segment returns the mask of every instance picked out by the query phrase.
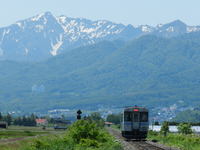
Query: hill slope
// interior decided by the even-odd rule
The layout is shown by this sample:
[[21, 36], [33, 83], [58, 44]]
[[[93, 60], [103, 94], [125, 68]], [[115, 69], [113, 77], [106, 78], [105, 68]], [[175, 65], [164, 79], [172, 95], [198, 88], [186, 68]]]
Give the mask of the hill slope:
[[56, 108], [77, 107], [94, 107], [98, 104], [107, 105], [116, 105], [121, 106], [139, 104], [151, 106], [173, 104], [177, 101], [181, 100], [190, 105], [194, 105], [199, 103], [200, 73], [200, 33], [196, 33], [186, 34], [182, 36], [167, 39], [162, 37], [152, 36], [144, 36], [127, 43], [119, 41], [109, 42], [105, 41], [97, 44], [78, 48], [40, 63], [32, 64], [11, 62], [5, 61], [0, 62], [1, 69], [0, 74], [1, 87], [0, 88], [0, 109], [9, 110], [21, 110], [26, 111], [30, 110], [39, 111], [43, 111]]

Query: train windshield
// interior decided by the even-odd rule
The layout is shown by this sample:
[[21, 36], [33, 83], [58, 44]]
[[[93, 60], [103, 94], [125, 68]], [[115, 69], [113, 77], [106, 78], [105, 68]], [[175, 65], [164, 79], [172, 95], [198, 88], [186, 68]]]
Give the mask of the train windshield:
[[140, 121], [143, 122], [148, 122], [148, 112], [141, 112], [140, 115]]
[[132, 113], [130, 112], [125, 112], [124, 115], [124, 121], [131, 121], [132, 119]]
[[134, 113], [133, 116], [134, 119], [132, 120], [135, 122], [139, 122], [139, 113]]

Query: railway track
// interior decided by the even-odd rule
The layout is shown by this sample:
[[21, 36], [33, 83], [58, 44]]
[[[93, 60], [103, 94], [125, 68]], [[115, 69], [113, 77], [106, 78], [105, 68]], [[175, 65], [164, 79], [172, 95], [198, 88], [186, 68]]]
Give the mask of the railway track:
[[139, 150], [167, 150], [165, 149], [160, 147], [150, 144], [145, 141], [131, 141], [134, 146]]
[[107, 128], [107, 129], [109, 132], [111, 134], [116, 137], [117, 141], [118, 141], [123, 144], [124, 150], [177, 150], [179, 149], [175, 149], [170, 147], [166, 147], [162, 145], [154, 143], [149, 141], [145, 141], [131, 140], [127, 140], [121, 136], [121, 134], [119, 130], [111, 128]]

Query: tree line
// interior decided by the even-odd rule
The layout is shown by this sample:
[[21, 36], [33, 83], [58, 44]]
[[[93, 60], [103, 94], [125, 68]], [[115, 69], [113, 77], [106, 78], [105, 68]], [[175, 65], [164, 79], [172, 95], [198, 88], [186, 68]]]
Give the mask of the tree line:
[[10, 114], [9, 113], [5, 115], [2, 115], [1, 111], [0, 113], [0, 121], [8, 122], [7, 123], [8, 125], [12, 125], [27, 126], [36, 126], [36, 119], [38, 117], [33, 114], [29, 115], [31, 116], [14, 117]]

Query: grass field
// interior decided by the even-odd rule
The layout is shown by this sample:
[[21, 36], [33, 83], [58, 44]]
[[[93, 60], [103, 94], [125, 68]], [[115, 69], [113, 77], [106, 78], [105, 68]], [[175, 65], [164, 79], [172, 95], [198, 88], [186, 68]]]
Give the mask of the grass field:
[[61, 131], [56, 131], [52, 128], [47, 128], [44, 130], [43, 131], [42, 127], [32, 127], [14, 126], [9, 126], [9, 128], [7, 129], [0, 129], [0, 150], [19, 150], [23, 148], [23, 147], [29, 143], [30, 143], [35, 139], [36, 139], [47, 136], [52, 136], [52, 137], [58, 134], [62, 134], [63, 133], [62, 129]]
[[34, 136], [38, 135], [47, 134], [48, 132], [33, 131], [26, 130], [24, 131], [16, 131], [18, 130], [14, 131], [9, 131], [3, 130], [5, 131], [0, 131], [0, 140], [5, 139], [14, 138], [25, 137], [30, 136]]
[[25, 131], [23, 130], [35, 131], [54, 131], [54, 128], [50, 128], [50, 127], [45, 129], [45, 130], [42, 129], [44, 128], [40, 127], [35, 127], [21, 126], [9, 126], [7, 130], [21, 130]]
[[[69, 127], [67, 131], [62, 130], [60, 131], [54, 131], [53, 129], [49, 128], [45, 131], [40, 128], [15, 127], [11, 127], [7, 130], [0, 130], [1, 135], [0, 136], [0, 137], [4, 137], [0, 140], [0, 150], [122, 150], [121, 144], [117, 142], [114, 137], [111, 136], [105, 129], [94, 122], [90, 120], [81, 120], [74, 123], [74, 124]], [[18, 140], [14, 141], [12, 140], [15, 139], [20, 139]]]
[[[149, 131], [148, 136], [148, 140], [153, 140], [158, 142], [162, 144], [167, 146], [179, 148], [181, 150], [200, 150], [200, 135], [191, 134], [187, 135], [175, 133], [168, 133], [166, 137], [165, 137], [161, 134], [158, 132]], [[118, 125], [117, 125], [112, 125], [111, 127], [115, 129], [121, 130], [120, 129]]]
[[0, 140], [4, 139], [13, 138], [26, 137], [40, 135], [48, 134], [52, 132], [55, 132], [53, 128], [48, 128], [44, 130], [43, 131], [42, 127], [31, 127], [15, 126], [11, 126], [7, 129], [0, 129]]
[[174, 133], [168, 133], [166, 137], [159, 133], [150, 131], [148, 135], [148, 139], [151, 140], [155, 140], [162, 144], [174, 147], [176, 147], [182, 150], [200, 150], [200, 137], [199, 135], [189, 134], [189, 135]]

